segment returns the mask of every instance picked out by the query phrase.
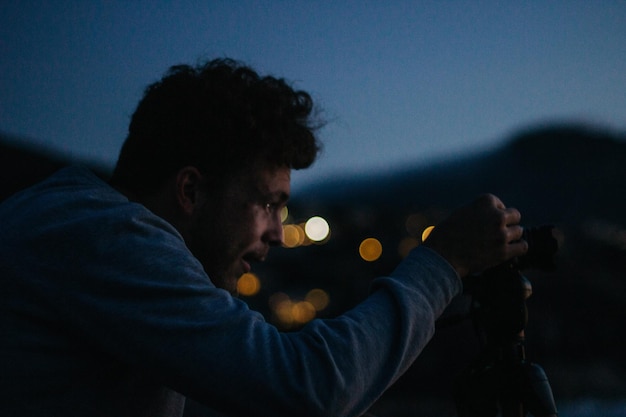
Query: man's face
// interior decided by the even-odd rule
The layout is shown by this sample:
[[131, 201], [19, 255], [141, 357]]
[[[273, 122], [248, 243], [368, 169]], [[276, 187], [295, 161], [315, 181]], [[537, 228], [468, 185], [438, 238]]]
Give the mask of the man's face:
[[236, 288], [236, 280], [244, 273], [250, 271], [250, 263], [264, 260], [271, 246], [281, 245], [283, 241], [283, 229], [281, 219], [281, 211], [286, 204], [290, 193], [290, 168], [283, 167], [271, 169], [258, 169], [233, 179], [219, 192], [208, 193], [205, 201], [199, 209], [192, 228], [188, 244], [193, 254], [200, 260], [213, 283], [217, 286], [234, 292]]

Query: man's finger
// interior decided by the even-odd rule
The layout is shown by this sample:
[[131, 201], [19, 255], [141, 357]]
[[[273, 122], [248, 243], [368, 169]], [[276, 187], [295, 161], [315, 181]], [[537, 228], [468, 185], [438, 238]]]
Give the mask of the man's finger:
[[522, 239], [523, 233], [523, 227], [518, 225], [507, 226], [507, 242], [510, 243], [518, 241]]
[[521, 219], [521, 214], [517, 209], [513, 208], [507, 208], [505, 209], [504, 210], [504, 218], [507, 226], [512, 225], [516, 225], [520, 223]]
[[507, 248], [508, 255], [507, 258], [509, 258], [518, 257], [524, 255], [528, 250], [528, 243], [524, 240], [519, 240], [509, 244]]

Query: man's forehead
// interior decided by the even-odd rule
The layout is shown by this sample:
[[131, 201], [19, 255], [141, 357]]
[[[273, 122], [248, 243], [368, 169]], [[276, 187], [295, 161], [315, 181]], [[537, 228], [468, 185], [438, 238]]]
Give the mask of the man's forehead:
[[248, 187], [252, 187], [259, 191], [266, 193], [285, 193], [289, 196], [290, 188], [291, 168], [282, 166], [278, 167], [257, 166], [246, 170], [235, 180], [235, 184], [243, 185]]
[[291, 170], [287, 167], [276, 167], [274, 168], [265, 168], [257, 172], [257, 183], [260, 188], [264, 188], [271, 193], [286, 193], [288, 197], [290, 190], [290, 186]]

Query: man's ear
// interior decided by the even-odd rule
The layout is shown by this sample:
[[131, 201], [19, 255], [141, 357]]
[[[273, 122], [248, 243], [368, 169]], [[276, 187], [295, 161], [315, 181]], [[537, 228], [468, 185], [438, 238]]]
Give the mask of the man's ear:
[[179, 207], [185, 215], [192, 215], [197, 207], [204, 200], [201, 196], [204, 191], [202, 185], [204, 182], [204, 177], [200, 171], [195, 167], [191, 166], [187, 166], [180, 169], [176, 176], [176, 198]]

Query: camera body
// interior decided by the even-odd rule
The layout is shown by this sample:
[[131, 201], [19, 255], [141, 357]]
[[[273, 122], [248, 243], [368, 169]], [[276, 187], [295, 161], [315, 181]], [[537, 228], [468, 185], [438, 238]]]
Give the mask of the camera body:
[[549, 271], [555, 270], [554, 256], [559, 246], [553, 232], [554, 226], [546, 225], [524, 230], [523, 239], [527, 241], [529, 248], [524, 256], [513, 259], [465, 280], [465, 293], [472, 295], [472, 305], [470, 315], [484, 347], [472, 364], [457, 377], [454, 396], [459, 417], [497, 416], [499, 409], [504, 416], [525, 416], [528, 411], [537, 416], [557, 417], [557, 411], [550, 385], [543, 369], [537, 364], [525, 360], [525, 329], [528, 318], [526, 300], [532, 293], [532, 285], [520, 271], [527, 268]]
[[515, 335], [525, 328], [527, 321], [527, 313], [525, 301], [532, 293], [532, 285], [520, 271], [527, 269], [533, 269], [552, 272], [555, 268], [554, 257], [558, 249], [558, 243], [553, 233], [555, 227], [549, 224], [537, 227], [525, 228], [523, 234], [523, 238], [528, 244], [528, 250], [525, 255], [511, 260], [466, 279], [464, 292], [472, 296], [472, 316], [477, 325], [482, 328], [489, 337], [498, 340], [507, 340]]
[[543, 225], [538, 227], [525, 228], [523, 234], [522, 239], [528, 243], [528, 251], [524, 256], [514, 260], [514, 267], [520, 270], [531, 268], [546, 271], [552, 271], [555, 269], [554, 256], [558, 250], [558, 244], [557, 240], [554, 236], [554, 226], [550, 225]]

